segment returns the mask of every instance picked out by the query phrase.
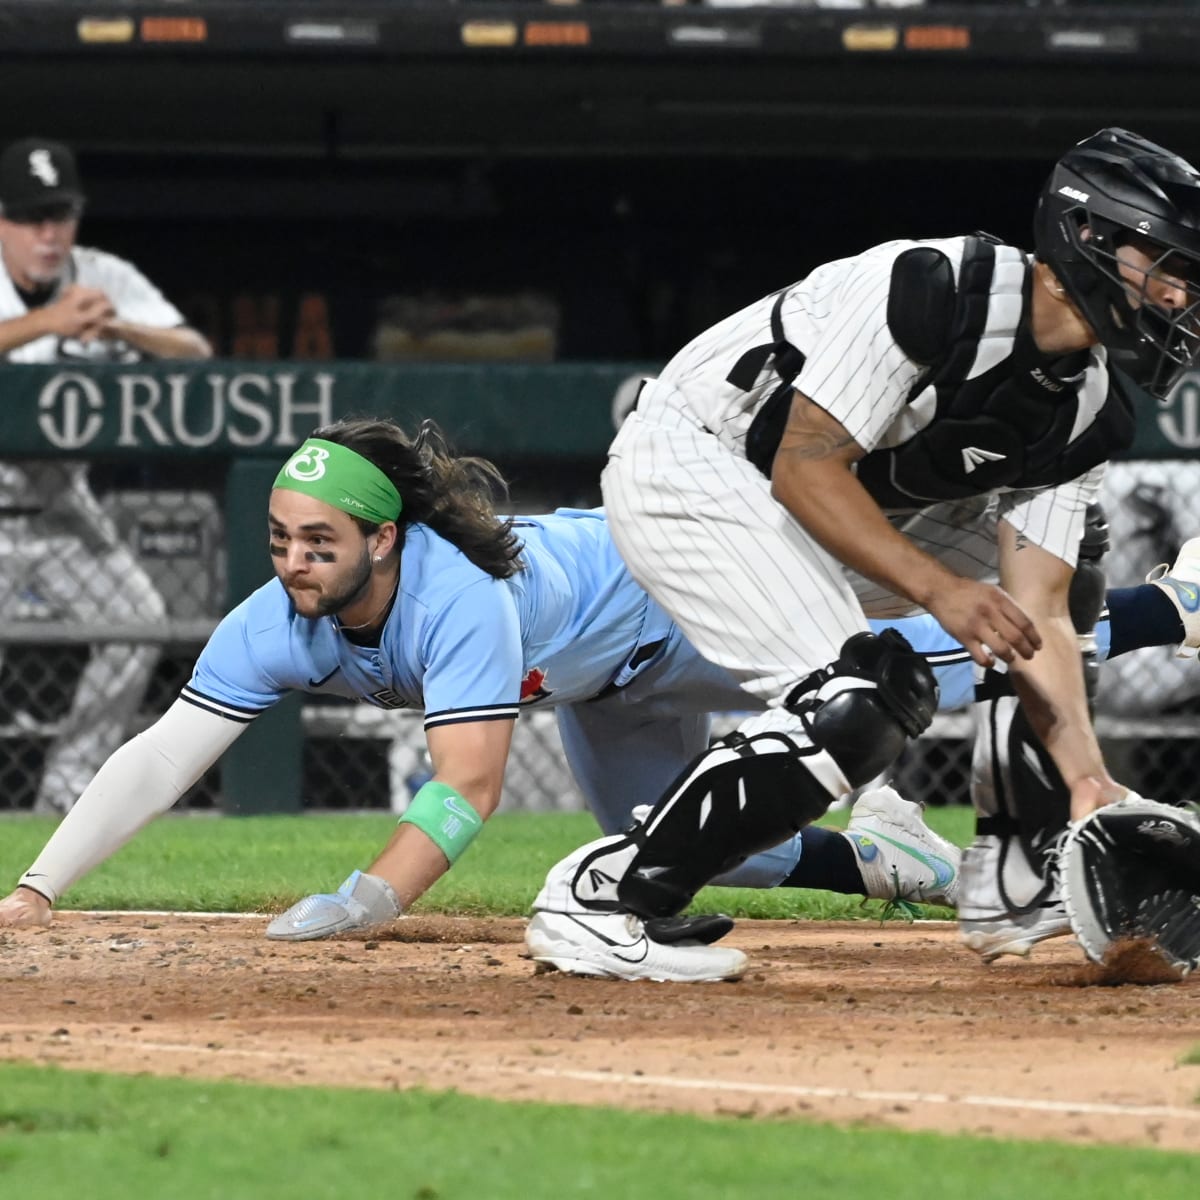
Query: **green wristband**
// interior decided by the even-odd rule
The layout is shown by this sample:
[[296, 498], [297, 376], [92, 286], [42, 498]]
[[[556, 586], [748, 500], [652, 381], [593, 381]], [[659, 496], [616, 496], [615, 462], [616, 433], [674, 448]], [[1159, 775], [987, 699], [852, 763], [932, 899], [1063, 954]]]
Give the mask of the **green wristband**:
[[421, 787], [413, 797], [407, 809], [399, 819], [399, 823], [411, 823], [428, 836], [442, 851], [450, 863], [454, 864], [482, 828], [482, 818], [458, 791], [446, 784], [431, 780]]

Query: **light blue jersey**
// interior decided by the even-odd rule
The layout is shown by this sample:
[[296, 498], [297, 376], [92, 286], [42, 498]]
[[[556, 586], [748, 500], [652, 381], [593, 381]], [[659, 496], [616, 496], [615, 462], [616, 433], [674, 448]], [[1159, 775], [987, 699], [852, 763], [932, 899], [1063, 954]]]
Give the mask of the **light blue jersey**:
[[399, 590], [378, 647], [357, 647], [341, 634], [335, 617], [308, 618], [297, 615], [283, 585], [276, 579], [258, 589], [223, 620], [202, 653], [182, 698], [235, 720], [248, 721], [293, 690], [358, 699], [382, 707], [424, 709], [426, 728], [456, 722], [516, 718], [521, 704], [568, 703], [589, 699], [610, 685], [627, 683], [644, 664], [628, 665], [640, 647], [664, 642], [672, 627], [670, 620], [632, 580], [613, 546], [601, 511], [562, 510], [552, 515], [517, 519], [525, 570], [498, 581], [470, 562], [458, 549], [422, 524], [408, 526], [402, 551]]

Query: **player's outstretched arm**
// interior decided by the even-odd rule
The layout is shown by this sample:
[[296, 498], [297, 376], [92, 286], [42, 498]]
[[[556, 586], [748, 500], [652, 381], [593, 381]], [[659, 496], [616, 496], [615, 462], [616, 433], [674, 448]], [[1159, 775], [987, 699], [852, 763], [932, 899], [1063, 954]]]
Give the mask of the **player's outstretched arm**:
[[416, 793], [385, 848], [364, 872], [354, 871], [336, 893], [320, 893], [304, 898], [270, 923], [265, 934], [270, 940], [313, 940], [385, 924], [396, 918], [451, 868], [499, 804], [513, 727], [511, 719], [440, 725], [428, 731], [428, 746], [435, 776]]
[[[50, 908], [69, 887], [118, 850], [155, 817], [170, 809], [247, 727], [243, 723], [232, 722], [179, 699], [155, 724], [118, 749], [98, 772], [21, 880], [16, 891], [0, 906], [0, 925], [49, 924]], [[25, 894], [32, 889], [47, 902], [39, 920], [30, 920], [29, 904], [37, 904]]]

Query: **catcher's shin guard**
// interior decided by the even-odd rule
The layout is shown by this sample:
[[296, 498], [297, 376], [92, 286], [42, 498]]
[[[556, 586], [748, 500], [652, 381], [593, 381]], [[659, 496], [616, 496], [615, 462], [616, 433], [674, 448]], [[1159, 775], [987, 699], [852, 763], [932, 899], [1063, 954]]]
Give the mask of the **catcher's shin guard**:
[[[1050, 755], [1030, 725], [1007, 674], [989, 669], [976, 693], [983, 696], [974, 706], [975, 736], [972, 759], [971, 796], [976, 812], [976, 833], [980, 836], [995, 836], [1003, 840], [1018, 838], [1032, 869], [1044, 874], [1050, 848], [1070, 817], [1070, 793]], [[1019, 903], [1012, 906], [1015, 912], [1023, 906]]]
[[[673, 784], [640, 826], [633, 826], [628, 835], [638, 846], [614, 890], [620, 906], [647, 918], [672, 916], [683, 910], [703, 884], [760, 851], [778, 844], [824, 813], [843, 788], [837, 769], [829, 783], [823, 783], [803, 761], [802, 754], [790, 737], [779, 733], [766, 733], [747, 738], [736, 735], [702, 753]], [[610, 862], [620, 858], [620, 851], [609, 851]], [[593, 873], [602, 864], [588, 864]]]
[[890, 630], [879, 636], [860, 633], [847, 641], [838, 660], [803, 680], [788, 696], [785, 707], [801, 719], [809, 745], [776, 731], [748, 737], [735, 735], [704, 753], [685, 770], [640, 826], [630, 832], [640, 846], [615, 889], [621, 905], [644, 917], [672, 916], [683, 909], [702, 885], [753, 855], [780, 843], [823, 814], [834, 799], [871, 779], [893, 762], [909, 738], [927, 728], [937, 705], [937, 684], [924, 658], [912, 652], [905, 638]]

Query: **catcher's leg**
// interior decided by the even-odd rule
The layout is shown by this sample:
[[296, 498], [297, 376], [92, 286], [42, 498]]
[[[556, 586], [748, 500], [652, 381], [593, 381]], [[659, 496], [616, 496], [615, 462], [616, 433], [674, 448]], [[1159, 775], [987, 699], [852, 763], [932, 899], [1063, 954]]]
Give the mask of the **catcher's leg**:
[[[960, 927], [965, 943], [989, 961], [1004, 954], [1027, 955], [1035, 943], [1070, 931], [1059, 894], [1052, 851], [1070, 818], [1070, 793], [1051, 757], [1032, 728], [1014, 692], [1009, 675], [1003, 669], [986, 670], [977, 689], [971, 793], [977, 816], [975, 840], [964, 854], [959, 904]], [[1099, 560], [1107, 548], [1107, 525], [1098, 504], [1090, 507], [1087, 525], [1069, 598], [1072, 620], [1079, 635], [1089, 699], [1094, 695], [1097, 669], [1092, 631], [1104, 605], [1105, 583]]]
[[[644, 978], [643, 966], [627, 962], [628, 916], [654, 940], [655, 922], [680, 914], [701, 886], [755, 854], [785, 841], [821, 814], [841, 794], [874, 778], [898, 756], [907, 739], [927, 728], [936, 707], [937, 687], [924, 659], [912, 653], [903, 638], [891, 631], [883, 635], [859, 634], [847, 641], [838, 660], [795, 687], [786, 700], [794, 721], [776, 711], [748, 721], [749, 736], [736, 736], [703, 752], [678, 777], [640, 825], [581, 849], [553, 869], [534, 905], [536, 914], [525, 937], [535, 959], [570, 970], [569, 947], [575, 946], [589, 973]], [[753, 732], [756, 727], [787, 721], [793, 732]]]

